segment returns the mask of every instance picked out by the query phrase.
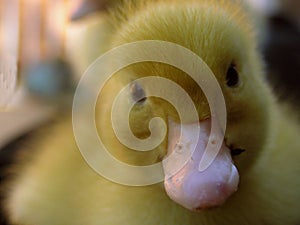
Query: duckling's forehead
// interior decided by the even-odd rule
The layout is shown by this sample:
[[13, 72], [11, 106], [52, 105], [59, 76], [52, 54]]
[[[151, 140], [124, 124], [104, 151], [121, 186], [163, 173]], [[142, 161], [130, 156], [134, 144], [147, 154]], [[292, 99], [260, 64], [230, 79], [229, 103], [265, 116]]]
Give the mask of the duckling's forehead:
[[[208, 113], [209, 109], [206, 107], [208, 104], [206, 97], [202, 89], [196, 81], [192, 77], [181, 70], [173, 66], [167, 64], [155, 62], [143, 62], [135, 64], [129, 66], [118, 74], [120, 80], [122, 80], [127, 83], [127, 82], [144, 77], [153, 76], [158, 77], [157, 82], [144, 83], [143, 87], [148, 94], [148, 89], [155, 90], [159, 89], [159, 91], [155, 94], [159, 93], [159, 95], [164, 97], [168, 95], [169, 91], [165, 89], [170, 89], [174, 90], [173, 94], [178, 102], [179, 105], [185, 105], [185, 96], [181, 96], [181, 93], [176, 86], [177, 85], [181, 87], [185, 94], [186, 92], [195, 104], [198, 111], [206, 115]], [[165, 78], [170, 82], [168, 86], [160, 84], [160, 77]], [[198, 80], [206, 80], [205, 74], [196, 74]], [[162, 104], [161, 100], [158, 100], [158, 104], [161, 105]], [[202, 108], [205, 107], [205, 109]]]
[[183, 46], [191, 50], [197, 54], [210, 66], [213, 71], [217, 73], [224, 69], [237, 58], [241, 60], [246, 57], [244, 53], [251, 43], [252, 34], [250, 28], [242, 11], [233, 4], [225, 4], [224, 1], [209, 1], [204, 0], [196, 2], [192, 1], [172, 1], [158, 2], [135, 12], [132, 17], [128, 16], [127, 20], [117, 31], [117, 35], [115, 35], [114, 45], [144, 40], [160, 40], [172, 42]]

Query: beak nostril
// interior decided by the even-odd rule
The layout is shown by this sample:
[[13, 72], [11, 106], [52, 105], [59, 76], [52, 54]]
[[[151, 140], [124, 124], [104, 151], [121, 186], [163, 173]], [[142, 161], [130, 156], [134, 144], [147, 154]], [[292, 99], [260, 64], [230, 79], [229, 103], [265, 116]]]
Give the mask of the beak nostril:
[[238, 149], [231, 149], [231, 155], [234, 156], [240, 155], [242, 153], [246, 151], [245, 149], [241, 149], [237, 148]]

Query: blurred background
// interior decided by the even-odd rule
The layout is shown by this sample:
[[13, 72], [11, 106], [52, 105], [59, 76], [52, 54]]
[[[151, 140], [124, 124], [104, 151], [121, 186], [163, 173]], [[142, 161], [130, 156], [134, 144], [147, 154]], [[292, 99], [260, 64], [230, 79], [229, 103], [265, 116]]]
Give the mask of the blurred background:
[[275, 92], [280, 100], [291, 102], [299, 109], [300, 97], [300, 88], [299, 84], [300, 78], [300, 0], [247, 0], [256, 15], [258, 19], [259, 38], [261, 43], [260, 47], [265, 59], [267, 74]]
[[[0, 125], [0, 148], [19, 136], [49, 120], [56, 110], [70, 110], [72, 94], [81, 75], [94, 59], [106, 50], [106, 46], [100, 45], [105, 41], [107, 31], [102, 18], [112, 0], [0, 0]], [[298, 107], [300, 95], [299, 81], [300, 77], [300, 0], [244, 0], [249, 4], [252, 17], [257, 27], [261, 50], [266, 62], [267, 75], [275, 92], [280, 100], [291, 102]]]
[[[101, 46], [92, 48], [90, 43], [100, 41], [105, 35], [105, 31], [100, 32], [103, 26], [101, 16], [105, 13], [106, 1], [101, 0], [0, 0], [0, 149], [15, 138], [48, 121], [57, 110], [68, 111], [71, 105], [72, 95], [79, 78], [86, 68], [101, 52]], [[91, 34], [90, 30], [97, 31]]]

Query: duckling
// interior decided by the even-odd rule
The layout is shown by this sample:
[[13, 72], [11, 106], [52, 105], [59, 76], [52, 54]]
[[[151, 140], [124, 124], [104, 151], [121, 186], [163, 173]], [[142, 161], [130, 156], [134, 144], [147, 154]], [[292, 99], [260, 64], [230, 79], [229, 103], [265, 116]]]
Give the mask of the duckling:
[[[190, 151], [189, 146], [194, 146], [195, 150], [181, 168], [165, 178], [163, 182], [142, 186], [130, 186], [114, 182], [100, 175], [87, 164], [77, 147], [72, 128], [72, 119], [68, 116], [61, 117], [59, 122], [45, 130], [28, 143], [27, 152], [17, 161], [12, 177], [2, 189], [5, 193], [4, 205], [7, 216], [12, 224], [32, 225], [79, 224], [95, 225], [100, 224], [150, 224], [185, 224], [189, 225], [248, 224], [292, 225], [300, 222], [299, 207], [300, 209], [299, 177], [300, 143], [298, 139], [300, 127], [294, 112], [278, 103], [265, 80], [262, 61], [256, 46], [254, 33], [242, 6], [236, 1], [202, 0], [197, 1], [163, 0], [127, 1], [122, 5], [112, 10], [108, 20], [112, 27], [112, 32], [109, 44], [111, 48], [138, 41], [157, 40], [175, 44], [185, 47], [201, 58], [211, 70], [219, 84], [224, 96], [227, 114], [227, 125], [224, 134], [224, 140], [217, 155], [209, 167], [202, 171], [197, 167], [207, 144], [213, 116], [204, 92], [190, 76], [178, 68], [158, 62], [142, 62], [131, 65], [119, 71], [107, 81], [100, 94], [96, 106], [96, 124], [99, 135], [104, 144], [114, 157], [126, 163], [138, 166], [146, 166], [159, 162], [181, 147], [183, 151]], [[154, 117], [159, 117], [165, 122], [167, 134], [160, 144], [150, 151], [142, 152], [127, 148], [117, 137], [110, 119], [115, 97], [129, 82], [131, 87], [125, 90], [123, 104], [133, 104], [128, 121], [133, 134], [140, 139], [147, 139], [151, 134], [149, 124]], [[181, 120], [175, 107], [164, 99], [146, 95], [151, 88], [149, 83], [138, 80], [150, 76], [165, 79], [175, 82], [187, 93], [194, 104], [199, 120]], [[188, 112], [187, 102], [181, 100], [181, 96], [174, 92], [175, 99]], [[194, 134], [193, 125], [200, 126], [200, 132]], [[127, 113], [121, 109], [117, 112], [120, 116]], [[167, 87], [161, 89], [164, 94], [171, 89]], [[164, 167], [164, 172], [168, 174], [168, 167]]]

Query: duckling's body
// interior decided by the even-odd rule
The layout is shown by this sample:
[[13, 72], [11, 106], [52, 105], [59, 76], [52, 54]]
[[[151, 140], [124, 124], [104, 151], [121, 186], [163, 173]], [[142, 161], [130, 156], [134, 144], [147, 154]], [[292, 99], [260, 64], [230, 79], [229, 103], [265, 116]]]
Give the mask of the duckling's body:
[[[30, 143], [33, 150], [25, 155], [16, 168], [16, 177], [6, 184], [7, 197], [5, 207], [12, 224], [33, 225], [77, 225], [92, 225], [143, 224], [194, 225], [245, 224], [293, 225], [299, 223], [300, 195], [299, 191], [300, 181], [300, 143], [298, 139], [300, 127], [293, 115], [275, 101], [262, 76], [260, 59], [255, 49], [250, 29], [246, 18], [242, 17], [242, 11], [237, 4], [214, 0], [184, 1], [169, 0], [163, 1], [145, 1], [140, 4], [129, 4], [115, 14], [114, 29], [111, 46], [135, 41], [154, 39], [177, 43], [195, 52], [204, 60], [214, 73], [224, 93], [228, 114], [228, 122], [225, 137], [226, 145], [245, 149], [244, 153], [233, 158], [240, 175], [239, 189], [222, 204], [212, 208], [193, 211], [184, 208], [170, 199], [162, 183], [140, 187], [132, 187], [118, 184], [101, 177], [87, 165], [76, 145], [72, 130], [71, 118], [62, 118], [58, 124], [47, 130], [47, 134], [42, 134]], [[124, 157], [124, 148], [116, 141], [109, 121], [111, 101], [122, 85], [124, 81], [139, 77], [141, 73], [146, 71], [147, 75], [156, 74], [176, 81], [188, 91], [193, 83], [178, 71], [164, 65], [147, 63], [133, 66], [129, 77], [111, 79], [103, 91], [103, 104], [98, 107], [98, 123], [106, 124], [105, 129], [99, 128], [104, 143], [114, 148], [116, 155], [127, 162], [139, 165], [140, 160], [144, 153], [135, 157], [133, 152]], [[143, 105], [133, 109], [136, 117], [133, 122], [138, 128], [143, 129], [141, 124], [148, 121], [148, 117], [159, 115], [165, 119], [165, 114], [177, 121], [172, 111], [163, 104], [150, 99]], [[242, 80], [242, 85], [232, 88], [225, 85], [226, 69], [232, 64], [233, 59]], [[165, 150], [166, 141], [149, 155], [149, 159], [141, 164], [153, 164]], [[205, 105], [198, 109], [200, 119], [206, 119], [208, 109]], [[196, 103], [202, 99], [202, 92], [188, 92]], [[146, 116], [141, 107], [145, 107]], [[137, 129], [136, 134], [142, 136]]]

